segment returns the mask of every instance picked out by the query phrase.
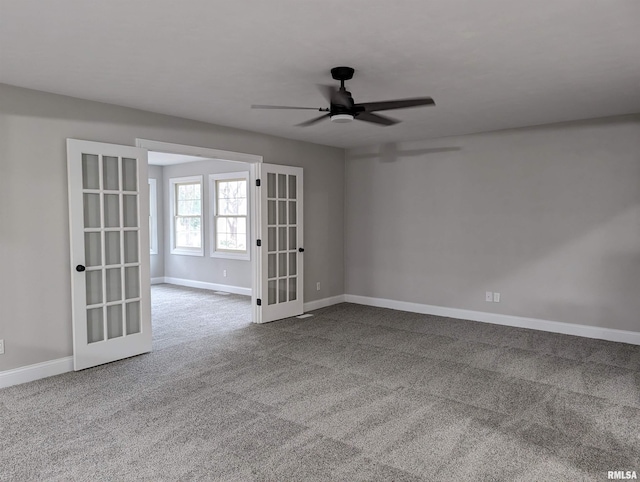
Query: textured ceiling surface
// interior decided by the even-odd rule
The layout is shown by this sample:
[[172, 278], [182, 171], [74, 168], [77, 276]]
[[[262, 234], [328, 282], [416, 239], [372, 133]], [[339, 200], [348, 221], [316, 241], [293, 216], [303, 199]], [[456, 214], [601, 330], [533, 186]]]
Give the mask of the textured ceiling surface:
[[[137, 108], [301, 140], [342, 147], [438, 137], [571, 120], [640, 112], [640, 0], [614, 0], [587, 2], [583, 0], [524, 1], [502, 0], [403, 1], [377, 0], [190, 0], [186, 1], [164, 0], [0, 0], [0, 82], [14, 85]], [[337, 124], [328, 121], [306, 128], [293, 126], [318, 114], [311, 111], [262, 111], [250, 109], [251, 104], [276, 104], [327, 107], [315, 84], [332, 82], [329, 69], [342, 64], [356, 68], [355, 78], [347, 84], [357, 103], [417, 96], [433, 96], [437, 106], [385, 112], [403, 122], [388, 128], [361, 122]]]

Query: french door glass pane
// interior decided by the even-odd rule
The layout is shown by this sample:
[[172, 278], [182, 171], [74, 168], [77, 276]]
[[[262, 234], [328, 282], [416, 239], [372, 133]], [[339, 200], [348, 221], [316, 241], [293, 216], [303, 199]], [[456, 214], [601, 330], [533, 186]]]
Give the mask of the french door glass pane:
[[287, 300], [287, 280], [286, 278], [282, 278], [280, 279], [279, 280], [279, 303], [286, 302]]
[[103, 298], [102, 297], [102, 270], [94, 270], [85, 272], [86, 284], [86, 301], [87, 305], [92, 305], [102, 303]]
[[267, 194], [268, 198], [275, 198], [276, 196], [276, 177], [275, 173], [268, 173], [267, 178]]
[[97, 232], [90, 232], [85, 234], [85, 266], [90, 267], [94, 266], [98, 266], [102, 264], [101, 237], [101, 233]]
[[277, 250], [276, 228], [274, 227], [269, 227], [268, 230], [268, 250], [269, 252], [273, 252]]
[[118, 158], [109, 156], [103, 156], [103, 189], [108, 190], [119, 190]]
[[286, 198], [287, 196], [287, 190], [286, 175], [284, 174], [278, 174], [278, 197], [281, 198]]
[[103, 311], [102, 307], [97, 308], [89, 309], [87, 311], [87, 343], [92, 343], [102, 341], [104, 338]]
[[286, 277], [287, 275], [287, 253], [279, 253], [278, 258], [279, 256], [279, 269], [278, 269], [280, 278], [281, 277]]
[[123, 205], [124, 227], [137, 227], [137, 195], [123, 195]]
[[107, 338], [110, 339], [120, 337], [123, 335], [122, 304], [107, 306]]
[[119, 195], [117, 194], [104, 194], [104, 211], [105, 227], [120, 227], [120, 218]]
[[140, 304], [137, 300], [136, 302], [131, 302], [126, 304], [126, 334], [129, 335], [141, 332], [140, 317]]
[[277, 255], [275, 254], [268, 254], [268, 278], [276, 278], [277, 276]]
[[138, 231], [124, 231], [124, 243], [125, 263], [134, 263], [138, 262]]
[[285, 250], [287, 250], [287, 228], [285, 227], [280, 227], [278, 230], [278, 248], [280, 251]]
[[296, 199], [297, 191], [297, 177], [294, 175], [290, 175], [288, 176], [289, 188], [289, 199]]
[[297, 299], [297, 278], [290, 278], [288, 279], [289, 285], [289, 301], [293, 301]]
[[276, 304], [277, 302], [277, 290], [276, 292], [277, 284], [277, 280], [269, 280], [268, 283], [268, 303], [269, 305]]
[[101, 228], [100, 209], [100, 194], [83, 193], [84, 223], [84, 228]]
[[296, 252], [293, 252], [289, 253], [289, 274], [290, 276], [294, 276], [298, 273], [296, 272], [297, 268], [297, 254]]
[[122, 158], [123, 178], [123, 191], [137, 191], [137, 160], [130, 158]]
[[130, 299], [139, 297], [140, 290], [139, 285], [139, 269], [137, 265], [132, 267], [125, 267], [125, 295], [126, 299]]
[[282, 225], [283, 224], [287, 224], [287, 205], [286, 201], [278, 201], [278, 223]]
[[99, 178], [99, 159], [97, 155], [89, 154], [82, 154], [82, 167], [83, 189], [100, 189]]
[[296, 249], [297, 245], [297, 228], [295, 227], [290, 227], [289, 230], [289, 245], [288, 245], [290, 250]]
[[120, 232], [116, 231], [109, 231], [105, 233], [105, 264], [110, 265], [121, 264], [120, 249]]
[[294, 201], [289, 201], [289, 223], [291, 224], [295, 224], [297, 223], [297, 219], [296, 202]]
[[108, 302], [118, 301], [122, 299], [122, 289], [121, 268], [112, 268], [106, 270], [106, 297]]
[[268, 225], [275, 225], [276, 223], [276, 201], [274, 200], [269, 200], [268, 203]]

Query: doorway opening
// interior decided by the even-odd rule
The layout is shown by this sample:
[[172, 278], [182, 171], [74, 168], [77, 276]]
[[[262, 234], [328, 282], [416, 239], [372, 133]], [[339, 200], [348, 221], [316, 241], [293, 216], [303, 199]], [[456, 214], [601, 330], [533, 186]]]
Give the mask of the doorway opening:
[[150, 271], [152, 315], [154, 342], [162, 346], [200, 338], [216, 330], [235, 329], [255, 321], [251, 308], [255, 284], [253, 278], [255, 258], [252, 248], [254, 237], [251, 180], [254, 176], [252, 163], [226, 157], [243, 157], [247, 155], [176, 145], [148, 145], [157, 142], [137, 141], [148, 149], [150, 209], [149, 227], [150, 237]]

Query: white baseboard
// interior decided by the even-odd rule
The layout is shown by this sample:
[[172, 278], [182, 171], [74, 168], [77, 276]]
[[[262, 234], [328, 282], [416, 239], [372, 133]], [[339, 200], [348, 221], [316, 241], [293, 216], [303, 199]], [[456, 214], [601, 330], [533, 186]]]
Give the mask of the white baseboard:
[[165, 283], [165, 278], [163, 277], [157, 277], [155, 278], [151, 278], [150, 283], [152, 285]]
[[636, 332], [592, 326], [507, 315], [444, 307], [432, 305], [422, 304], [348, 294], [344, 296], [346, 302], [418, 313], [462, 319], [537, 330], [625, 343], [640, 345], [640, 332]]
[[251, 288], [247, 288], [227, 285], [183, 279], [170, 277], [164, 277], [162, 282], [166, 283], [183, 286], [216, 291], [222, 291], [237, 294], [251, 296], [252, 292]]
[[0, 372], [0, 388], [3, 388], [36, 380], [68, 372], [73, 371], [73, 356], [63, 358], [35, 364]]
[[329, 306], [345, 302], [345, 295], [339, 295], [331, 297], [304, 303], [303, 308], [304, 312], [312, 311]]

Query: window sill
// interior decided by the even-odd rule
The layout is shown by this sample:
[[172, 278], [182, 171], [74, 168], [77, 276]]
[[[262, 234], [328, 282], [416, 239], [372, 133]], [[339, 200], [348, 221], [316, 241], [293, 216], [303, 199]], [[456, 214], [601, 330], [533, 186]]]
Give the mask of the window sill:
[[250, 259], [250, 253], [235, 253], [215, 251], [209, 255], [213, 258], [218, 258], [238, 260], [242, 260], [249, 261]]
[[179, 248], [175, 248], [171, 250], [171, 254], [176, 255], [196, 256], [200, 256], [200, 257], [204, 256], [204, 253], [202, 249], [189, 249]]

